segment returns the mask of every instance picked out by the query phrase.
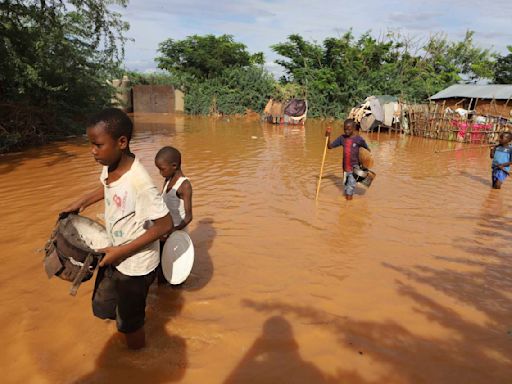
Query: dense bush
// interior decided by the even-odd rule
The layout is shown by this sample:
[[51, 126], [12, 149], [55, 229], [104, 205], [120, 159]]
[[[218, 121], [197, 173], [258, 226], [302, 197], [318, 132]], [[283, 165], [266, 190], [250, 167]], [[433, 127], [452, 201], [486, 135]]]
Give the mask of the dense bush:
[[341, 117], [351, 107], [359, 103], [368, 96], [387, 94], [400, 97], [409, 101], [425, 101], [430, 96], [452, 84], [462, 81], [473, 82], [483, 78], [489, 79], [493, 78], [493, 65], [491, 53], [487, 50], [475, 47], [473, 43], [473, 32], [468, 32], [463, 40], [458, 42], [450, 42], [442, 35], [432, 36], [424, 42], [412, 41], [403, 36], [390, 34], [384, 39], [378, 40], [367, 33], [357, 39], [349, 32], [339, 38], [327, 38], [320, 44], [306, 41], [299, 35], [290, 35], [287, 41], [272, 46], [273, 50], [284, 58], [276, 61], [285, 69], [285, 75], [281, 80], [282, 84], [298, 84], [304, 88], [309, 102], [309, 116]]
[[152, 73], [143, 73], [132, 71], [126, 73], [132, 85], [170, 85], [174, 86], [178, 85], [177, 80], [171, 75], [167, 73], [156, 72]]
[[58, 0], [32, 1], [13, 0], [0, 3], [0, 101], [2, 116], [0, 123], [0, 151], [6, 151], [28, 143], [32, 144], [71, 134], [83, 129], [79, 124], [84, 116], [109, 104], [113, 91], [106, 81], [116, 75], [123, 55], [122, 47], [124, 40], [122, 34], [128, 27], [115, 12], [110, 11], [107, 6], [114, 3], [125, 6], [126, 1], [72, 0], [64, 2]]
[[227, 69], [219, 76], [209, 80], [190, 82], [186, 88], [185, 101], [185, 108], [187, 113], [196, 114], [243, 114], [249, 109], [255, 111], [262, 111], [268, 99], [272, 94], [275, 84], [273, 77], [263, 69], [257, 66], [250, 66], [242, 68], [233, 68]]

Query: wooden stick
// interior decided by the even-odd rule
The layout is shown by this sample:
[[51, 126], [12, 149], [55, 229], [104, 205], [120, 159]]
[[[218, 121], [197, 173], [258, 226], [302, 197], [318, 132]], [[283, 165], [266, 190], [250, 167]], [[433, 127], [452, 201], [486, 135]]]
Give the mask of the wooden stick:
[[89, 268], [92, 263], [94, 257], [93, 254], [88, 254], [80, 270], [77, 274], [73, 282], [69, 292], [71, 296], [75, 296], [80, 285], [87, 272], [89, 272]]
[[456, 103], [455, 103], [454, 107], [457, 107], [457, 105], [465, 101], [466, 99], [467, 98], [463, 98], [463, 99], [459, 101]]
[[315, 201], [318, 199], [321, 182], [322, 177], [323, 173], [324, 164], [326, 155], [327, 147], [330, 136], [326, 136], [326, 138], [324, 148], [321, 165], [319, 178], [318, 181], [315, 199]]
[[441, 153], [457, 151], [464, 150], [475, 149], [488, 147], [496, 145], [497, 144], [484, 144], [486, 145], [481, 145], [468, 147], [460, 148], [453, 149], [439, 150], [434, 151], [434, 153]]

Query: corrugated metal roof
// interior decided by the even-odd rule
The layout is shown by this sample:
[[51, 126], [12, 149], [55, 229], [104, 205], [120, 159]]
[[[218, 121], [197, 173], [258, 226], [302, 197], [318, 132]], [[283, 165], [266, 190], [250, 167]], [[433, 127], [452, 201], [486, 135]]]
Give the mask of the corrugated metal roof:
[[482, 85], [460, 84], [455, 84], [437, 93], [430, 98], [432, 100], [450, 98], [461, 98], [459, 97], [467, 98], [496, 99], [502, 99], [507, 100], [512, 97], [512, 85], [505, 84], [493, 85]]

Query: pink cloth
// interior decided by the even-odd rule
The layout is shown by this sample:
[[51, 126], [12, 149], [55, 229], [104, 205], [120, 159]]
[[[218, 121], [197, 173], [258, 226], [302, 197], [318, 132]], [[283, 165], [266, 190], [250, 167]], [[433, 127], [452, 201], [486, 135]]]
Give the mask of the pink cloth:
[[471, 143], [479, 142], [483, 139], [485, 135], [485, 131], [492, 129], [492, 124], [485, 124], [469, 123], [465, 121], [460, 121], [452, 120], [451, 125], [458, 128], [457, 137], [457, 141], [464, 141], [468, 129], [471, 129], [470, 140]]

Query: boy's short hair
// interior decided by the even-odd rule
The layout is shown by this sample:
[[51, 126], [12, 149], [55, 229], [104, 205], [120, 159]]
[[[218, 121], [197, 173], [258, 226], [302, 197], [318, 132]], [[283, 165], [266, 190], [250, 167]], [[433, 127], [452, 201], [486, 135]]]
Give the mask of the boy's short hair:
[[129, 142], [131, 139], [133, 128], [133, 123], [126, 113], [117, 108], [107, 108], [89, 117], [87, 123], [87, 127], [91, 127], [104, 122], [106, 131], [113, 139], [117, 140], [122, 136], [126, 136]]
[[155, 160], [162, 160], [166, 161], [170, 163], [176, 163], [178, 167], [179, 169], [181, 165], [181, 153], [176, 148], [169, 146], [165, 146], [158, 151], [155, 157]]
[[512, 132], [508, 131], [505, 131], [500, 133], [500, 136], [505, 139], [507, 136], [509, 140], [512, 140]]
[[355, 120], [351, 118], [344, 120], [344, 125], [350, 125], [354, 127], [356, 130], [357, 128], [357, 124]]

